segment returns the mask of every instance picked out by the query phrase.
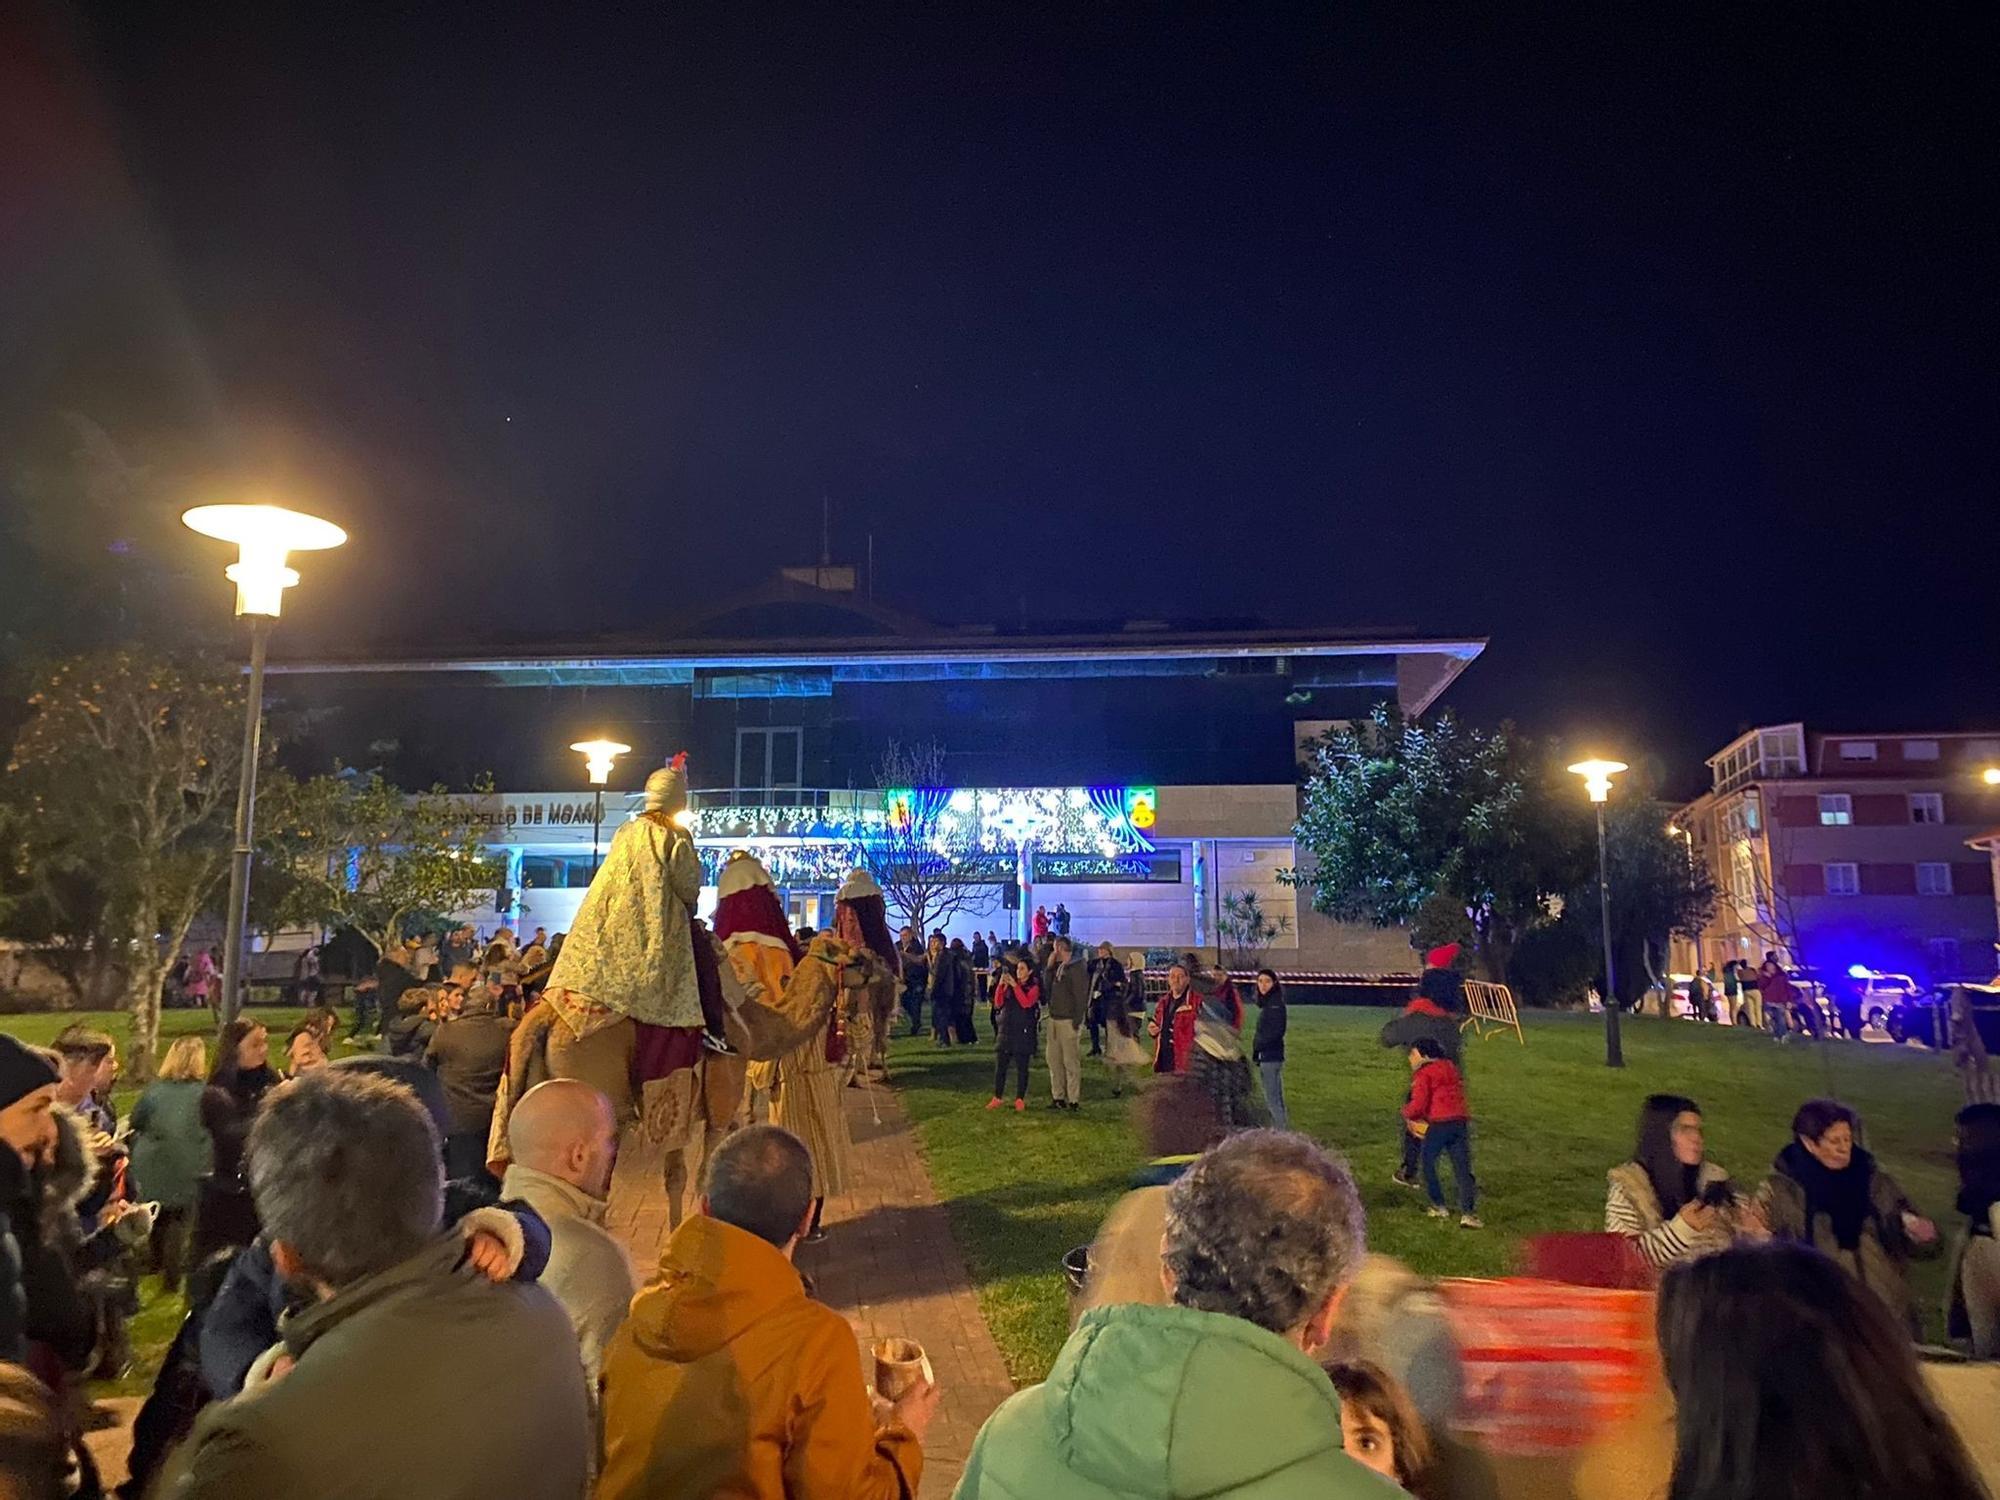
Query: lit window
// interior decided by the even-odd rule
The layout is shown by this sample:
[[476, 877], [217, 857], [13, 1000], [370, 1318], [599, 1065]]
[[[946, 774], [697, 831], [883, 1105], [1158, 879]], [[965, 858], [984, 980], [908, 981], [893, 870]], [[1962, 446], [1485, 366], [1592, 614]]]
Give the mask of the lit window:
[[1934, 792], [1910, 793], [1908, 797], [1910, 820], [1913, 824], [1941, 824], [1945, 821], [1942, 794]]
[[1804, 754], [1800, 736], [1796, 729], [1760, 734], [1760, 750], [1766, 774], [1778, 776], [1800, 774], [1804, 772]]
[[1902, 756], [1905, 761], [1937, 761], [1940, 757], [1940, 749], [1939, 742], [1935, 740], [1907, 740], [1902, 742]]
[[1851, 862], [1828, 863], [1824, 867], [1824, 882], [1826, 893], [1833, 896], [1857, 896], [1860, 892], [1858, 866]]
[[1820, 794], [1818, 800], [1819, 821], [1824, 826], [1844, 826], [1852, 824], [1852, 800], [1850, 794]]
[[1951, 865], [1941, 862], [1926, 862], [1916, 864], [1916, 877], [1917, 893], [1922, 896], [1948, 896], [1952, 894]]
[[1839, 746], [1839, 758], [1846, 761], [1874, 762], [1877, 758], [1877, 744], [1872, 741], [1840, 741]]

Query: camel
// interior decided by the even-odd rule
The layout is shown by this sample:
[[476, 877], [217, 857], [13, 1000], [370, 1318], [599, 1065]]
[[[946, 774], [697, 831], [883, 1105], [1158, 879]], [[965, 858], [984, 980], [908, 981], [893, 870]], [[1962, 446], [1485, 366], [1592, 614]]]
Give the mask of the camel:
[[[604, 1092], [620, 1121], [637, 1124], [646, 1142], [665, 1150], [664, 1179], [671, 1228], [677, 1226], [690, 1204], [688, 1191], [709, 1151], [734, 1128], [743, 1099], [749, 1062], [780, 1059], [823, 1029], [837, 1011], [847, 1023], [856, 1015], [868, 974], [856, 951], [828, 932], [817, 936], [781, 993], [774, 996], [753, 981], [745, 985], [716, 943], [714, 948], [726, 1009], [726, 1035], [732, 1054], [702, 1050], [696, 1062], [634, 1090], [631, 1076], [638, 1031], [627, 1017], [578, 1038], [547, 1001], [536, 1002], [517, 1027], [489, 1141], [489, 1168], [499, 1175], [506, 1162], [506, 1119], [511, 1102], [546, 1078], [576, 1078]], [[703, 929], [700, 940], [714, 943]]]

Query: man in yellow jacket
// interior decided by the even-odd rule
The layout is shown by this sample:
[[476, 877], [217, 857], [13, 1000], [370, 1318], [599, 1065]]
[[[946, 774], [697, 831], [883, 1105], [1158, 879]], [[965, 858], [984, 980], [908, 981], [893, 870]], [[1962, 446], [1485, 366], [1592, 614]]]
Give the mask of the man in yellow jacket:
[[921, 1439], [939, 1403], [936, 1385], [924, 1384], [878, 1415], [862, 1376], [853, 1331], [840, 1315], [808, 1298], [790, 1258], [811, 1213], [812, 1163], [802, 1143], [776, 1126], [755, 1126], [732, 1135], [711, 1157], [700, 1214], [683, 1222], [668, 1241], [656, 1277], [636, 1296], [604, 1359], [601, 1400], [604, 1452], [596, 1500], [900, 1500], [916, 1494], [922, 1470]]

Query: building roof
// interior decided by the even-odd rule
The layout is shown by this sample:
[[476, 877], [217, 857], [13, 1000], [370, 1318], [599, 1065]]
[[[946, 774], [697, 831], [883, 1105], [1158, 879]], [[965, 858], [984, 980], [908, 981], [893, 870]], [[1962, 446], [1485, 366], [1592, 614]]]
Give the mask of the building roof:
[[511, 686], [657, 685], [693, 682], [696, 673], [813, 673], [842, 683], [1071, 677], [1208, 676], [1282, 672], [1302, 687], [1342, 685], [1366, 678], [1393, 687], [1406, 712], [1421, 713], [1485, 649], [1486, 639], [1299, 627], [1268, 627], [1241, 622], [1178, 628], [1161, 621], [1104, 622], [1039, 629], [940, 625], [865, 599], [846, 588], [826, 589], [783, 574], [754, 589], [668, 623], [658, 635], [498, 649], [490, 645], [451, 650], [316, 657], [271, 663], [272, 674], [327, 675], [466, 673]]

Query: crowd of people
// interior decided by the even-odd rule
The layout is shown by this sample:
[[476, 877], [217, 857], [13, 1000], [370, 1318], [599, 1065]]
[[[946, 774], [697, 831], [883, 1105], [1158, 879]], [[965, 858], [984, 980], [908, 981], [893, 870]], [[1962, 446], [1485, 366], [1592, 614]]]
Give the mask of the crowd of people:
[[1826, 982], [1796, 972], [1783, 962], [1776, 951], [1767, 951], [1760, 962], [1739, 958], [1700, 968], [1687, 978], [1687, 1012], [1697, 1021], [1722, 1022], [1767, 1032], [1780, 1043], [1795, 1037], [1837, 1036], [1864, 1041], [1870, 1022], [1864, 1000], [1862, 979], [1843, 975]]
[[[799, 1102], [729, 1132], [706, 1154], [697, 1202], [644, 1276], [603, 1223], [623, 1122], [607, 1095], [576, 1077], [536, 1083], [494, 1124], [509, 1033], [552, 943], [463, 933], [392, 955], [372, 978], [383, 1049], [339, 1058], [334, 1011], [311, 1010], [278, 1047], [254, 1018], [174, 1042], [123, 1122], [109, 1107], [120, 1059], [109, 1035], [73, 1026], [45, 1051], [0, 1034], [0, 1467], [11, 1494], [95, 1493], [81, 1433], [81, 1381], [123, 1365], [121, 1325], [142, 1268], [187, 1291], [188, 1312], [135, 1428], [128, 1496], [769, 1496], [913, 1497], [943, 1391], [928, 1377], [887, 1395], [864, 1376], [847, 1323], [817, 1300], [793, 1261], [842, 1170]], [[1046, 1053], [1052, 1112], [1082, 1108], [1085, 1056], [1101, 1056], [1118, 1089], [1151, 1062], [1143, 1109], [1151, 1156], [1091, 1247], [1080, 1317], [1047, 1382], [1020, 1392], [984, 1422], [958, 1487], [965, 1500], [1027, 1495], [1446, 1496], [1476, 1492], [1477, 1455], [1456, 1428], [1460, 1358], [1451, 1322], [1424, 1280], [1368, 1250], [1362, 1192], [1339, 1154], [1285, 1128], [1283, 983], [1266, 969], [1246, 988], [1259, 1013], [1250, 1042], [1235, 979], [1191, 953], [1172, 960], [1153, 994], [1144, 955], [1082, 950], [1054, 921], [1039, 942], [895, 943], [911, 1031], [959, 1047], [986, 1010], [997, 1066], [989, 1109], [1026, 1110], [1029, 1061]], [[1673, 1500], [1917, 1493], [1969, 1500], [1988, 1491], [1918, 1368], [1909, 1263], [1956, 1244], [1951, 1317], [1975, 1358], [2000, 1358], [2000, 1108], [1973, 1103], [1957, 1116], [1957, 1235], [1925, 1216], [1861, 1141], [1863, 1120], [1837, 1100], [1806, 1100], [1762, 1179], [1744, 1184], [1708, 1158], [1700, 1105], [1659, 1093], [1641, 1107], [1631, 1157], [1608, 1171], [1604, 1225], [1631, 1285], [1658, 1284], [1658, 1344], [1675, 1430], [1658, 1479]], [[1409, 1063], [1396, 1181], [1423, 1190], [1435, 1215], [1480, 1228], [1454, 953], [1441, 948], [1381, 1041]], [[856, 1074], [818, 1042], [807, 1049], [830, 1080]], [[487, 1170], [495, 1128], [505, 1134], [504, 1172]]]
[[1112, 1097], [1121, 1098], [1148, 1064], [1155, 1073], [1192, 1075], [1213, 1096], [1225, 1120], [1246, 1126], [1258, 1117], [1253, 1081], [1261, 1081], [1265, 1114], [1281, 1126], [1289, 1122], [1282, 1084], [1287, 1010], [1283, 984], [1274, 970], [1260, 969], [1253, 980], [1257, 1022], [1247, 1051], [1243, 1037], [1245, 1006], [1230, 975], [1190, 951], [1169, 961], [1157, 997], [1148, 983], [1147, 955], [1134, 949], [1121, 959], [1111, 942], [1101, 942], [1088, 956], [1069, 934], [1070, 914], [1060, 903], [1032, 941], [1004, 942], [994, 933], [975, 934], [971, 943], [933, 931], [924, 943], [910, 926], [899, 933], [902, 1004], [910, 1035], [922, 1035], [927, 1004], [930, 1034], [939, 1048], [978, 1044], [977, 1011], [985, 1010], [995, 1053], [994, 1085], [987, 1109], [1026, 1112], [1031, 1063], [1046, 1054], [1050, 1110], [1075, 1112], [1084, 1105], [1084, 1057], [1100, 1059], [1110, 1072]]

